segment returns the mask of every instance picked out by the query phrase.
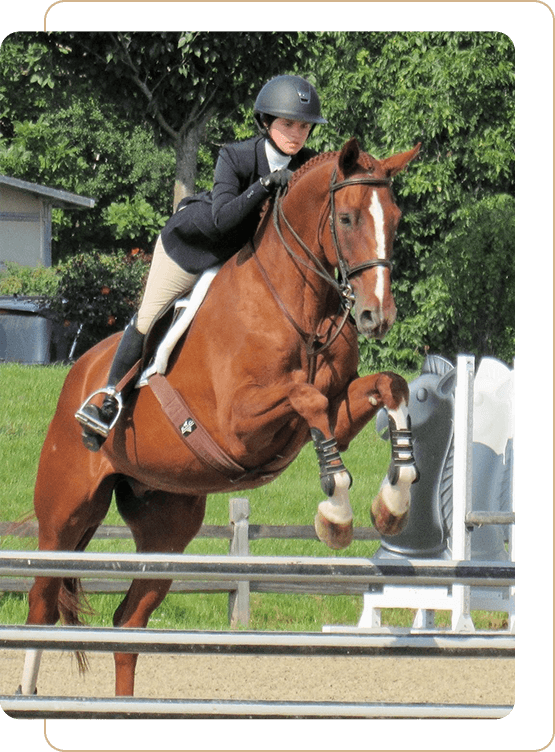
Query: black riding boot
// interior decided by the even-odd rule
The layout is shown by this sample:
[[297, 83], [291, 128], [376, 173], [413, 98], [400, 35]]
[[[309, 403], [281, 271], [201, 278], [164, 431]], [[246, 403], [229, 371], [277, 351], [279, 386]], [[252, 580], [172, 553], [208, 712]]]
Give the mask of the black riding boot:
[[115, 387], [141, 357], [144, 337], [135, 327], [136, 317], [134, 317], [124, 331], [123, 335], [115, 354], [110, 370], [106, 387], [107, 393], [100, 408], [91, 403], [84, 405], [76, 415], [77, 420], [84, 426], [82, 437], [85, 447], [91, 451], [98, 451], [104, 442], [115, 423], [123, 406], [122, 395], [116, 392]]

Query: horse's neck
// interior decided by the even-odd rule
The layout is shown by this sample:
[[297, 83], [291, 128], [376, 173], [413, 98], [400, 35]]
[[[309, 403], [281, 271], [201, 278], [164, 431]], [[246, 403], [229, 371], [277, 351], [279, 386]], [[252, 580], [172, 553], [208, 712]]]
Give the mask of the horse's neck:
[[[273, 216], [266, 218], [265, 228], [260, 238], [256, 252], [275, 292], [288, 312], [305, 331], [315, 331], [328, 313], [329, 299], [329, 284], [317, 273], [313, 271], [315, 264], [291, 234], [281, 219], [279, 223], [281, 232], [291, 252], [288, 252], [279, 236]], [[294, 196], [283, 207], [285, 215], [295, 231], [315, 255], [325, 264], [319, 245], [319, 225], [323, 207], [308, 208], [300, 217], [292, 209]]]

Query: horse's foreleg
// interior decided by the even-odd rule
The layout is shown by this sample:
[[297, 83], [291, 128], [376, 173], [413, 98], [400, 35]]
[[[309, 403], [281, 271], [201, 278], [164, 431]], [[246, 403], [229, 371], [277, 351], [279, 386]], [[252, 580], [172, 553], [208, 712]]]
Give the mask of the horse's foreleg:
[[396, 535], [403, 529], [408, 520], [410, 501], [410, 486], [419, 478], [414, 459], [408, 407], [409, 389], [405, 379], [389, 371], [354, 380], [349, 386], [345, 398], [340, 404], [337, 412], [336, 433], [341, 447], [346, 447], [351, 440], [382, 406], [388, 411], [392, 457], [388, 473], [371, 507], [371, 516], [375, 526], [382, 535]]
[[315, 520], [315, 529], [319, 539], [332, 549], [343, 549], [351, 543], [353, 531], [353, 514], [349, 498], [349, 491], [352, 481], [351, 475], [343, 464], [338, 448], [336, 439], [330, 428], [328, 399], [315, 388], [309, 385], [300, 385], [290, 393], [290, 402], [294, 409], [307, 421], [320, 466], [320, 483], [328, 498], [319, 504]]

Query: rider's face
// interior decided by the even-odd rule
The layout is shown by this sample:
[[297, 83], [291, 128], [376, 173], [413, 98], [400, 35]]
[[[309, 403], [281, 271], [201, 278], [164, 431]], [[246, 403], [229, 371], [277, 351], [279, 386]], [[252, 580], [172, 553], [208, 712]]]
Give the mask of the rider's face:
[[301, 121], [290, 120], [283, 118], [276, 118], [271, 124], [269, 128], [269, 134], [273, 141], [284, 154], [292, 156], [298, 153], [305, 143], [311, 130], [312, 124]]

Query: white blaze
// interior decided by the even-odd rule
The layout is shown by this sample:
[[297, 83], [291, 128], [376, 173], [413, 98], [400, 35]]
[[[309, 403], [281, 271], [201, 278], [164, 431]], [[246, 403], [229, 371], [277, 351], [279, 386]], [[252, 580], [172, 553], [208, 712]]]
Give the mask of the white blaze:
[[[378, 196], [378, 191], [374, 189], [372, 192], [372, 198], [369, 208], [370, 214], [373, 220], [376, 243], [376, 251], [378, 259], [386, 259], [385, 231], [384, 212]], [[376, 267], [377, 277], [377, 281], [375, 293], [379, 302], [380, 308], [382, 310], [385, 292], [385, 267], [379, 266]]]

